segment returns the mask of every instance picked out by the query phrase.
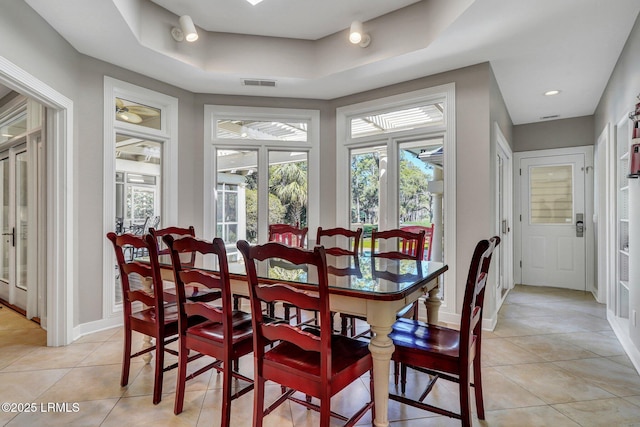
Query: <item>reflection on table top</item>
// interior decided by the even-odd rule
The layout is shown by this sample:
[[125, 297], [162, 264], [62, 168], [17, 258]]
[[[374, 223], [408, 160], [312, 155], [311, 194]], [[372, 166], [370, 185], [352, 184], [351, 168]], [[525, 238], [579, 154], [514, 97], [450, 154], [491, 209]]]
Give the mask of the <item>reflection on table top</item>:
[[[335, 256], [327, 255], [330, 290], [332, 294], [360, 295], [365, 298], [386, 299], [397, 299], [434, 280], [449, 269], [447, 265], [440, 262], [407, 260], [399, 260], [373, 257], [368, 254], [356, 256]], [[262, 262], [257, 265], [258, 273], [265, 283], [276, 282], [288, 282], [300, 288], [312, 289], [317, 283], [317, 272], [307, 270], [307, 266], [299, 266], [280, 260], [272, 259], [267, 262]], [[243, 257], [236, 260], [229, 261], [229, 268], [232, 278], [245, 280], [246, 274]], [[170, 266], [170, 260], [168, 256], [160, 256], [160, 265], [165, 268]], [[196, 268], [211, 271], [216, 271], [216, 267], [201, 267], [203, 260], [198, 258]]]

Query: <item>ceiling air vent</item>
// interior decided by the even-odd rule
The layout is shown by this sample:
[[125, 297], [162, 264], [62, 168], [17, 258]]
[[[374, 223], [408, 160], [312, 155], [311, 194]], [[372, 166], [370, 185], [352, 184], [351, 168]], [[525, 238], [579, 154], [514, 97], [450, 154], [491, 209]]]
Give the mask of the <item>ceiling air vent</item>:
[[272, 80], [247, 79], [243, 79], [243, 85], [246, 86], [254, 86], [271, 87], [275, 87], [276, 85], [276, 81]]
[[559, 118], [559, 115], [555, 114], [557, 115], [553, 115], [545, 116], [540, 117], [540, 120], [546, 120]]

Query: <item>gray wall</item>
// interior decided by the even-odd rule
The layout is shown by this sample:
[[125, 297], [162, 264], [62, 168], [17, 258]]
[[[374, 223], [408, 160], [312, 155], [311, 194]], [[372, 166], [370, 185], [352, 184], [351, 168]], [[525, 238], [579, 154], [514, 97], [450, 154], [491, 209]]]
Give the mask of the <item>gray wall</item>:
[[513, 144], [514, 152], [549, 149], [583, 146], [594, 144], [595, 139], [594, 132], [594, 116], [585, 116], [581, 117], [571, 118], [513, 126]]
[[[457, 312], [460, 307], [469, 260], [476, 241], [492, 233], [491, 168], [491, 132], [492, 108], [498, 105], [497, 116], [506, 117], [503, 101], [492, 103], [495, 91], [491, 69], [486, 63], [349, 96], [331, 101], [194, 94], [78, 53], [50, 28], [41, 18], [22, 2], [4, 2], [0, 22], [0, 54], [72, 100], [75, 108], [74, 127], [75, 211], [76, 224], [70, 238], [79, 241], [74, 258], [74, 326], [102, 319], [102, 254], [104, 239], [102, 231], [103, 111], [103, 79], [105, 75], [176, 97], [179, 101], [179, 135], [178, 184], [180, 191], [178, 220], [180, 224], [192, 224], [201, 230], [203, 225], [203, 105], [217, 104], [319, 109], [321, 114], [321, 166], [322, 170], [320, 222], [329, 225], [335, 224], [335, 168], [336, 163], [335, 142], [336, 136], [335, 109], [342, 106], [452, 82], [456, 84], [457, 194]], [[511, 133], [508, 121], [503, 130], [507, 136]]]
[[[610, 144], [615, 144], [616, 124], [627, 116], [639, 101], [640, 87], [640, 17], [638, 17], [630, 35], [624, 47], [599, 103], [594, 116], [594, 132], [596, 136], [601, 135], [608, 123], [610, 131]], [[633, 215], [637, 210], [640, 203], [640, 190], [638, 180], [629, 180], [629, 199], [630, 259], [630, 272], [629, 283], [630, 287], [629, 296], [630, 302], [629, 312], [640, 310], [640, 274], [637, 257], [640, 252], [638, 248], [640, 244], [639, 224], [637, 215]], [[640, 325], [634, 325], [630, 321], [629, 328], [629, 335], [638, 350], [640, 347]], [[602, 201], [605, 195], [600, 195]], [[597, 248], [602, 248], [602, 244]]]

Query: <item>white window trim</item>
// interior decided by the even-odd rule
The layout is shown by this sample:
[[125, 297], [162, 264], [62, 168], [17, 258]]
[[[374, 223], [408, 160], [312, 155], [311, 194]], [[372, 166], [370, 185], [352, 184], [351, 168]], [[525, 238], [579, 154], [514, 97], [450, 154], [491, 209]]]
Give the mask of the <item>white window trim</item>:
[[[105, 76], [104, 83], [104, 130], [103, 221], [103, 236], [114, 229], [115, 219], [115, 136], [117, 132], [161, 142], [163, 146], [162, 163], [162, 198], [161, 217], [164, 225], [177, 224], [178, 214], [178, 99], [176, 98]], [[116, 97], [161, 109], [161, 123], [160, 130], [149, 128], [115, 120], [115, 101]], [[103, 247], [103, 319], [115, 318], [121, 315], [122, 305], [114, 303], [115, 293], [113, 275], [113, 267], [116, 263], [115, 256], [111, 242], [105, 236]]]
[[[320, 164], [319, 160], [320, 134], [320, 114], [318, 110], [251, 107], [216, 105], [204, 105], [204, 195], [204, 227], [203, 232], [205, 236], [215, 236], [216, 210], [217, 167], [215, 149], [236, 149], [240, 146], [249, 150], [256, 150], [258, 154], [258, 165], [268, 163], [268, 150], [308, 151], [308, 191], [307, 224], [309, 230], [315, 230], [319, 225]], [[215, 129], [218, 120], [239, 119], [278, 121], [305, 121], [309, 123], [306, 142], [298, 141], [278, 141], [217, 139]], [[258, 216], [259, 220], [258, 229], [258, 240], [261, 244], [267, 241], [268, 217], [268, 193], [259, 191], [258, 198]], [[260, 182], [268, 182], [268, 170], [259, 167], [258, 174]], [[314, 241], [308, 240], [309, 248], [314, 245]], [[316, 233], [311, 233], [309, 239], [313, 238]]]
[[[445, 318], [455, 318], [456, 286], [456, 149], [455, 123], [455, 83], [443, 85], [346, 106], [336, 110], [336, 226], [350, 228], [350, 194], [349, 185], [345, 185], [349, 180], [350, 174], [349, 149], [370, 146], [383, 142], [387, 145], [388, 165], [395, 165], [388, 168], [388, 194], [397, 194], [398, 172], [396, 166], [398, 144], [420, 138], [439, 136], [443, 138], [445, 175], [444, 184], [445, 223], [444, 238], [445, 256], [444, 263], [448, 264], [449, 269], [445, 274], [444, 299], [440, 311]], [[426, 102], [444, 102], [444, 125], [423, 127], [411, 130], [364, 137], [350, 138], [350, 118], [368, 114], [411, 107], [417, 104]], [[386, 221], [381, 221], [389, 227], [398, 227], [398, 209], [397, 202], [392, 203]]]

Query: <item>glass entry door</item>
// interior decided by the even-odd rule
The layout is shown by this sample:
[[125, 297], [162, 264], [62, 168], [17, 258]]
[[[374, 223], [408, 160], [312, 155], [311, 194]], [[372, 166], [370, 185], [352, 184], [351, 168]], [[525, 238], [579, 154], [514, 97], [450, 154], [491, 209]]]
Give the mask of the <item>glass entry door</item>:
[[[2, 230], [2, 238], [0, 242], [0, 298], [22, 310], [27, 310], [27, 298], [28, 268], [27, 259], [28, 225], [28, 171], [29, 165], [26, 144], [22, 144], [0, 153], [0, 195], [2, 202], [2, 210], [0, 214], [0, 222]], [[35, 286], [33, 292], [36, 292]]]

